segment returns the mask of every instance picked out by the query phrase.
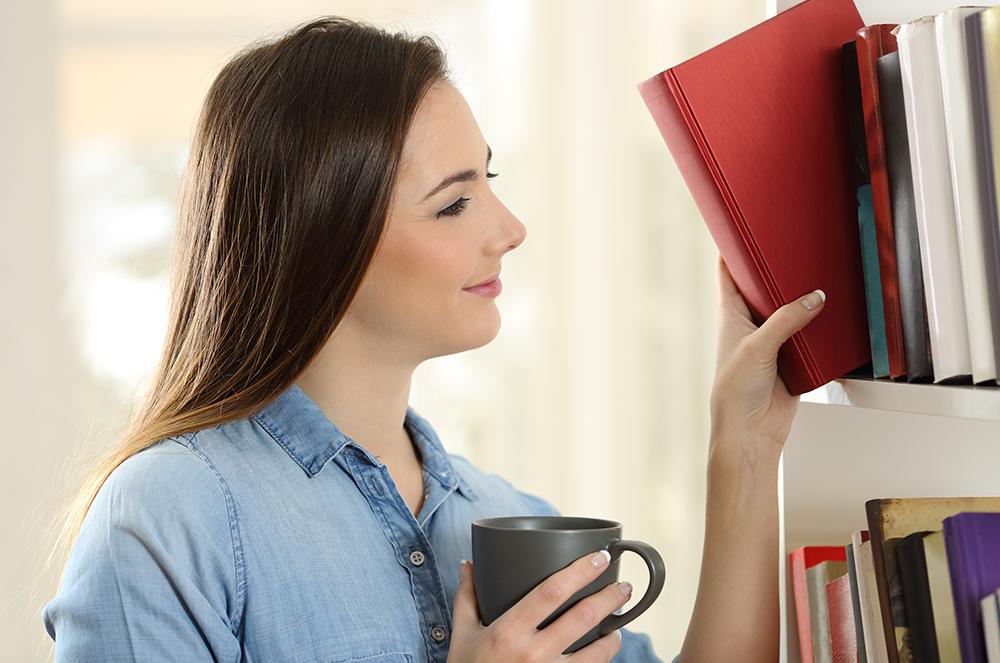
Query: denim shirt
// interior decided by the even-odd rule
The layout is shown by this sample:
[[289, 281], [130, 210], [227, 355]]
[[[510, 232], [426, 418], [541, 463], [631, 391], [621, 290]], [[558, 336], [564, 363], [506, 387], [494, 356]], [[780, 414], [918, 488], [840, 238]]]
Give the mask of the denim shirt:
[[[294, 383], [252, 416], [158, 441], [117, 466], [95, 497], [62, 575], [59, 593], [42, 608], [43, 625], [55, 643], [56, 661], [253, 661], [345, 663], [445, 663], [451, 640], [453, 603], [459, 579], [459, 559], [471, 557], [471, 522], [479, 518], [522, 514], [559, 515], [547, 500], [518, 490], [500, 476], [483, 472], [464, 457], [446, 451], [429, 423], [408, 406], [404, 426], [422, 456], [425, 499], [416, 518], [403, 500], [386, 466], [331, 422], [315, 402]], [[616, 663], [660, 663], [646, 634], [625, 629]]]

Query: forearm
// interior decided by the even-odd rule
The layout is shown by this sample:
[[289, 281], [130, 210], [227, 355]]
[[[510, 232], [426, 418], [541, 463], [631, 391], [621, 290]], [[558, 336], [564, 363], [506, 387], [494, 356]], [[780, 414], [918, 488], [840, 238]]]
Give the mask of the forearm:
[[771, 444], [755, 444], [730, 437], [713, 439], [709, 456], [705, 535], [702, 566], [695, 605], [680, 657], [681, 663], [704, 663], [730, 660], [775, 663], [779, 656], [778, 539], [777, 481], [778, 453]]

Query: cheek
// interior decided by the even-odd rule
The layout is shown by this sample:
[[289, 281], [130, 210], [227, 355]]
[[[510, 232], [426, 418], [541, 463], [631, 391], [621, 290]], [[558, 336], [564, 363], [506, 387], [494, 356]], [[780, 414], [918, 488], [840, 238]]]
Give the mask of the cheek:
[[378, 320], [395, 328], [400, 332], [439, 325], [444, 320], [454, 320], [454, 310], [471, 296], [461, 289], [475, 278], [476, 261], [474, 248], [457, 236], [445, 237], [421, 226], [413, 232], [390, 231], [384, 238], [370, 266], [356, 300], [358, 311], [371, 321]]
[[394, 288], [409, 293], [410, 297], [428, 300], [427, 304], [450, 297], [456, 297], [467, 283], [475, 266], [473, 250], [458, 237], [442, 238], [431, 232], [390, 234], [385, 240], [384, 255], [380, 256], [385, 278], [390, 280]]

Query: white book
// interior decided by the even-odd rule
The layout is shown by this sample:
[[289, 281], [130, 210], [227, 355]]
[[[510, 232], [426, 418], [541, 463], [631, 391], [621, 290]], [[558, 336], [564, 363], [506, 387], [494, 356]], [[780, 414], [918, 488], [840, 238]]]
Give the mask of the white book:
[[984, 230], [988, 210], [984, 208], [973, 129], [976, 119], [971, 102], [964, 22], [966, 16], [982, 11], [982, 7], [958, 7], [934, 16], [934, 23], [937, 45], [945, 124], [963, 290], [965, 297], [966, 318], [973, 382], [996, 381], [997, 373], [990, 308]]
[[1000, 606], [998, 602], [1000, 598], [1000, 591], [984, 597], [981, 601], [981, 612], [988, 663], [1000, 663]]
[[868, 598], [864, 594], [862, 582], [862, 576], [863, 570], [860, 557], [859, 548], [861, 541], [862, 531], [858, 530], [852, 534], [850, 551], [855, 569], [858, 593], [860, 618], [862, 626], [861, 643], [864, 649], [864, 660], [874, 662], [876, 658], [871, 643], [871, 636], [869, 635], [874, 627], [869, 614]]
[[962, 663], [960, 653], [950, 576], [944, 539], [942, 530], [923, 537], [923, 541], [933, 617], [940, 663]]
[[932, 16], [899, 25], [894, 31], [897, 39], [914, 188], [915, 207], [935, 383], [972, 374], [964, 290], [962, 280], [943, 102], [934, 20]]
[[856, 558], [859, 589], [859, 601], [861, 605], [865, 647], [868, 663], [888, 663], [888, 651], [884, 631], [874, 568], [874, 558], [870, 541], [861, 541], [860, 532], [856, 532], [852, 538], [852, 545], [855, 549], [857, 554]]

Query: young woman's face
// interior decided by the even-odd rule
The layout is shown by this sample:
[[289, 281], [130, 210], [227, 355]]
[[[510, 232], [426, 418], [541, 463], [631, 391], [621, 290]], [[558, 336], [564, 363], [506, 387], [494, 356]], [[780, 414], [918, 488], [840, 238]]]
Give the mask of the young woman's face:
[[[463, 95], [452, 85], [444, 82], [433, 85], [419, 106], [404, 145], [403, 158], [385, 234], [348, 314], [368, 334], [374, 334], [415, 360], [459, 352], [484, 345], [497, 335], [501, 321], [495, 297], [466, 290], [500, 273], [502, 256], [523, 242], [527, 230], [493, 193], [486, 175], [489, 148]], [[470, 170], [462, 180], [440, 187], [445, 178]]]

